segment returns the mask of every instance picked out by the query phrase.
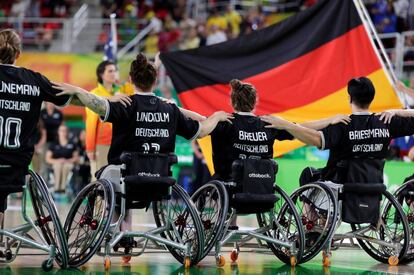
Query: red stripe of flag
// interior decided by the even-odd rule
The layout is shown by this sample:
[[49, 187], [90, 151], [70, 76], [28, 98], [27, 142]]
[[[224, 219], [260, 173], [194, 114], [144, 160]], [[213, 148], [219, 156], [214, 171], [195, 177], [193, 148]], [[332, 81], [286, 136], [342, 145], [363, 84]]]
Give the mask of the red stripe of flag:
[[[381, 68], [381, 66], [369, 40], [368, 35], [362, 25], [353, 29], [345, 34], [302, 56], [273, 69], [245, 79], [244, 80], [255, 85], [259, 93], [259, 103], [256, 109], [256, 115], [281, 112], [308, 104], [337, 91], [345, 86], [350, 78], [367, 75]], [[228, 84], [217, 84], [197, 88], [179, 94], [179, 98], [184, 106], [202, 114], [207, 115], [218, 110], [232, 111], [229, 101], [229, 95], [230, 89]], [[302, 45], [294, 45], [298, 48]]]

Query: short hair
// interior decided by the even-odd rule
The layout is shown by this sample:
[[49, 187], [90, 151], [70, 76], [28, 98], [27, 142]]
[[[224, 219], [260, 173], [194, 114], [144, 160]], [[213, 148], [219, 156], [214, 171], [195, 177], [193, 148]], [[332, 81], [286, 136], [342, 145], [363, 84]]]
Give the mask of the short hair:
[[371, 80], [366, 77], [358, 77], [360, 78], [355, 78], [351, 79], [348, 83], [348, 94], [350, 95], [351, 101], [351, 102], [359, 107], [364, 108], [368, 108], [372, 101], [373, 101], [375, 94], [375, 90], [374, 86], [371, 81]]

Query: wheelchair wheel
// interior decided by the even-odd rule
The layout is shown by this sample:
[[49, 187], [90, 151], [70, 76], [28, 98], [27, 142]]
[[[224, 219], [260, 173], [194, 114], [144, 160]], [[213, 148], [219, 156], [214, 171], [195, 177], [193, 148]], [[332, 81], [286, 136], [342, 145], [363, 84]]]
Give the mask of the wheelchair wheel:
[[68, 240], [69, 258], [69, 266], [74, 267], [78, 267], [84, 264], [93, 256], [100, 246], [108, 230], [111, 223], [115, 203], [113, 186], [108, 180], [98, 180], [89, 184], [84, 188], [80, 192], [75, 199], [71, 207], [65, 222], [64, 227]]
[[300, 262], [304, 249], [304, 233], [301, 220], [290, 197], [278, 186], [275, 186], [275, 194], [280, 198], [276, 202], [273, 209], [270, 212], [257, 214], [258, 225], [262, 228], [267, 228], [266, 235], [275, 239], [287, 242], [291, 242], [295, 243], [297, 253], [296, 255], [291, 255], [291, 251], [287, 248], [267, 241], [268, 246], [277, 257], [286, 264], [291, 264], [291, 257], [295, 256], [297, 262]]
[[[204, 241], [203, 226], [195, 205], [183, 188], [176, 184], [170, 189], [172, 190], [169, 199], [164, 199], [160, 201], [153, 202], [153, 213], [157, 227], [166, 227], [166, 230], [160, 234], [162, 237], [174, 242], [184, 244], [191, 243], [191, 248], [190, 265], [195, 265], [200, 261], [204, 250]], [[170, 252], [180, 263], [185, 264], [187, 257], [186, 252], [171, 246], [165, 245]]]
[[59, 218], [56, 207], [44, 181], [39, 175], [32, 171], [29, 171], [29, 178], [26, 185], [32, 201], [32, 205], [37, 219], [36, 224], [39, 227], [45, 241], [50, 245], [54, 245], [56, 250], [55, 259], [58, 264], [61, 268], [66, 268], [68, 264], [68, 250], [65, 235], [61, 224]]
[[338, 217], [338, 203], [336, 198], [331, 189], [322, 183], [311, 183], [300, 187], [291, 195], [291, 198], [301, 219], [302, 227], [303, 225], [305, 239], [303, 256], [299, 263], [304, 263], [310, 260], [320, 252], [333, 235], [335, 230]]
[[204, 233], [204, 243], [205, 245], [203, 253], [200, 260], [207, 256], [207, 255], [224, 233], [224, 226], [226, 219], [228, 210], [229, 202], [227, 191], [222, 182], [218, 181], [212, 181], [205, 184], [196, 191], [191, 198], [197, 208], [202, 221]]
[[408, 190], [408, 184], [414, 184], [414, 180], [410, 180], [406, 182], [402, 185], [402, 186], [395, 191], [394, 196], [400, 204], [401, 205], [404, 212], [407, 217], [409, 227], [410, 237], [410, 242], [408, 250], [406, 256], [401, 262], [402, 263], [408, 263], [414, 261], [414, 200], [413, 202], [409, 202], [406, 200], [406, 196], [413, 196], [407, 192], [411, 191], [412, 193], [414, 190]]
[[[357, 238], [359, 245], [373, 258], [383, 263], [388, 263], [391, 256], [397, 256], [403, 263], [409, 244], [409, 228], [407, 220], [401, 207], [397, 200], [387, 191], [384, 191], [381, 204], [382, 214], [379, 221], [379, 226], [375, 225], [371, 226], [371, 230], [365, 233], [364, 232], [364, 237], [375, 239], [378, 239], [387, 243], [400, 243], [400, 251], [395, 251], [391, 248], [380, 244], [373, 243], [367, 240], [362, 240]], [[359, 224], [350, 224], [353, 231], [360, 229], [362, 226]]]

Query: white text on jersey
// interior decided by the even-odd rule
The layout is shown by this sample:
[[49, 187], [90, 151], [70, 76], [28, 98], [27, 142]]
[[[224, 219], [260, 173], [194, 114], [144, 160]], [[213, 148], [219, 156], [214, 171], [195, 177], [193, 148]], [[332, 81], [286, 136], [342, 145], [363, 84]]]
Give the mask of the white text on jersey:
[[387, 129], [380, 128], [376, 128], [374, 129], [351, 131], [349, 133], [349, 139], [352, 140], [360, 140], [372, 138], [388, 138], [390, 137], [389, 130]]
[[0, 93], [7, 93], [25, 95], [35, 96], [39, 96], [40, 94], [40, 87], [33, 85], [24, 84], [8, 83], [1, 81], [0, 89]]
[[266, 141], [268, 140], [267, 135], [265, 132], [251, 132], [239, 131], [239, 140], [257, 141]]
[[154, 113], [150, 112], [137, 112], [137, 121], [142, 122], [168, 122], [170, 121], [169, 117], [169, 113], [165, 113], [157, 112]]

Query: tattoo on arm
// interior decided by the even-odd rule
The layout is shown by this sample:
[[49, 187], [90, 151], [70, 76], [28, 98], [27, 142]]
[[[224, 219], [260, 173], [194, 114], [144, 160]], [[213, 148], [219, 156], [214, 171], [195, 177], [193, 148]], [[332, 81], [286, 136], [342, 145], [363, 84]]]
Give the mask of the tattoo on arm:
[[78, 97], [82, 103], [96, 113], [102, 116], [106, 114], [107, 106], [106, 99], [102, 98], [91, 93], [80, 93], [79, 92]]
[[71, 101], [71, 105], [80, 106], [86, 106], [82, 103], [83, 102], [78, 99], [80, 98], [78, 98], [75, 96], [74, 96]]

